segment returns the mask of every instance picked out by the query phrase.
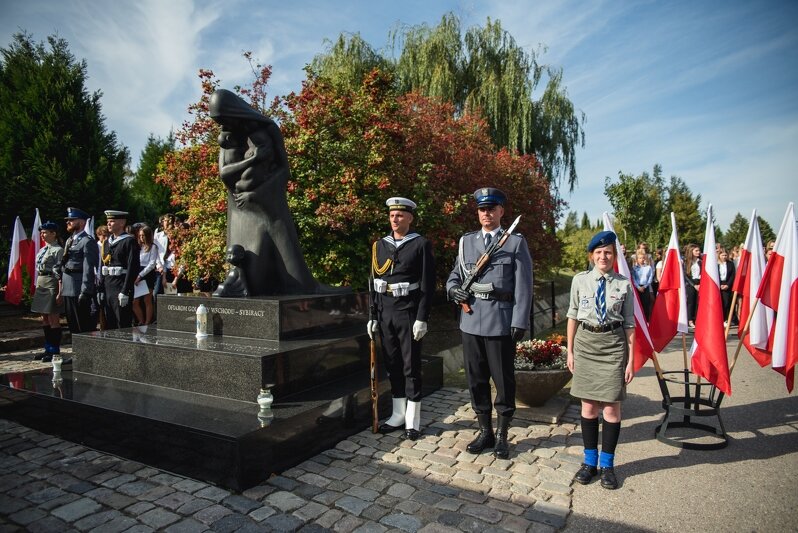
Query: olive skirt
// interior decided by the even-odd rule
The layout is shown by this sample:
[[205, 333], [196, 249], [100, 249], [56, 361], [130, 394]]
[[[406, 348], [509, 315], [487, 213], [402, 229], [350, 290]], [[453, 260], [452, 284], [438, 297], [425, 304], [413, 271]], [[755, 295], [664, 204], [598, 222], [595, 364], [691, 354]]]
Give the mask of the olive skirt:
[[35, 313], [45, 314], [58, 313], [64, 313], [63, 301], [60, 306], [56, 304], [56, 299], [58, 283], [53, 277], [54, 283], [50, 280], [42, 280], [41, 275], [31, 302], [31, 311]]
[[624, 374], [629, 355], [625, 331], [622, 327], [609, 332], [596, 333], [583, 329], [580, 324], [575, 337], [574, 346], [574, 373], [571, 388], [571, 395], [580, 399], [606, 402], [616, 402], [624, 400], [626, 396]]

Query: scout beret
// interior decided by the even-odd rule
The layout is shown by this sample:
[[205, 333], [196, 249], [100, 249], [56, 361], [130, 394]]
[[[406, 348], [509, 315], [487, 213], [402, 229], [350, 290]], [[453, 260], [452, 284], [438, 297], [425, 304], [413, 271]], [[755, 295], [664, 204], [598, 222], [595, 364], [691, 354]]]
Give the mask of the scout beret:
[[598, 233], [592, 238], [587, 247], [587, 252], [593, 252], [596, 248], [605, 246], [613, 244], [616, 242], [617, 237], [615, 233], [611, 231], [603, 231]]
[[45, 222], [38, 227], [39, 231], [56, 231], [59, 229], [58, 228], [57, 224], [51, 221], [47, 221]]
[[78, 208], [68, 207], [67, 214], [65, 220], [73, 219], [77, 219], [88, 220], [89, 216], [86, 212]]
[[386, 205], [390, 211], [397, 210], [413, 212], [417, 206], [414, 202], [406, 198], [402, 197], [393, 197], [386, 200]]
[[108, 220], [113, 219], [127, 219], [128, 215], [128, 212], [116, 210], [106, 210], [104, 213]]
[[477, 207], [482, 207], [496, 205], [504, 206], [507, 198], [505, 194], [500, 190], [496, 188], [487, 187], [485, 188], [481, 188], [476, 190], [473, 195], [477, 203]]

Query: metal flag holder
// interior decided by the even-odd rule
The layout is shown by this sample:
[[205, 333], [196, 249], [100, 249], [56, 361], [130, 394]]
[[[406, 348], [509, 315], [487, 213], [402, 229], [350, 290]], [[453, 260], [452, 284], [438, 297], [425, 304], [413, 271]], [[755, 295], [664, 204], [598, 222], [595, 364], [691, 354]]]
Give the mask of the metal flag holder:
[[[702, 382], [699, 377], [691, 381], [691, 372], [686, 368], [682, 370], [660, 371], [657, 376], [663, 396], [662, 405], [665, 412], [662, 422], [655, 430], [657, 440], [671, 446], [685, 449], [698, 450], [715, 450], [725, 448], [728, 444], [728, 440], [720, 413], [720, 406], [725, 394], [708, 382]], [[667, 436], [668, 429], [686, 428], [710, 433], [720, 438], [718, 442], [704, 443], [690, 442]], [[673, 383], [684, 387], [684, 396], [672, 397], [669, 392], [667, 383]], [[693, 417], [708, 421], [711, 417], [717, 417], [717, 426], [693, 421]], [[708, 390], [706, 394], [701, 393]]]

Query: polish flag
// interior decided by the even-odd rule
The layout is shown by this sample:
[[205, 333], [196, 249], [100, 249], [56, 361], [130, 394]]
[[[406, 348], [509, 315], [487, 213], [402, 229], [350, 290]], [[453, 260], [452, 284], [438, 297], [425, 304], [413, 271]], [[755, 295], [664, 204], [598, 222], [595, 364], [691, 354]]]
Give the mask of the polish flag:
[[794, 204], [790, 202], [776, 240], [774, 249], [770, 259], [767, 263], [757, 295], [761, 303], [776, 312], [774, 323], [768, 342], [768, 348], [772, 356], [771, 366], [775, 370], [785, 375], [788, 391], [792, 392], [794, 384], [794, 368], [798, 359], [798, 229], [794, 213]]
[[45, 244], [39, 233], [39, 228], [41, 224], [39, 209], [36, 208], [30, 243], [28, 253], [28, 258], [26, 264], [28, 268], [28, 272], [31, 273], [31, 294], [35, 293], [36, 282], [38, 275], [38, 271], [35, 267], [36, 258], [40, 250]]
[[[635, 373], [644, 366], [648, 359], [652, 358], [653, 350], [651, 339], [643, 310], [639, 298], [637, 290], [633, 290], [634, 300], [635, 338], [633, 348], [633, 365]], [[632, 279], [629, 268], [621, 249], [621, 242], [616, 237], [615, 250], [616, 261], [613, 269], [631, 281]], [[604, 211], [603, 216], [604, 230], [614, 232], [613, 226], [608, 213]]]
[[743, 344], [759, 364], [764, 367], [771, 362], [771, 355], [767, 348], [769, 333], [773, 323], [773, 310], [763, 305], [756, 305], [756, 296], [760, 286], [763, 273], [765, 269], [765, 259], [756, 210], [754, 208], [745, 242], [742, 247], [737, 272], [732, 290], [741, 296], [740, 304], [738, 336], [748, 322], [748, 330], [742, 339]]
[[19, 217], [17, 216], [15, 222], [12, 239], [11, 250], [8, 267], [8, 282], [6, 288], [5, 301], [15, 305], [20, 305], [23, 294], [23, 283], [22, 279], [23, 271], [23, 266], [28, 248], [28, 242], [26, 234]]
[[707, 212], [707, 221], [704, 242], [699, 302], [696, 317], [695, 335], [691, 349], [691, 368], [693, 373], [704, 378], [727, 395], [731, 395], [731, 386], [725, 338], [723, 309], [721, 297], [712, 208], [710, 203]]
[[674, 337], [678, 333], [688, 333], [688, 328], [685, 286], [678, 237], [675, 214], [671, 212], [672, 232], [665, 257], [657, 295], [652, 311], [649, 326], [653, 347], [657, 352], [661, 352]]

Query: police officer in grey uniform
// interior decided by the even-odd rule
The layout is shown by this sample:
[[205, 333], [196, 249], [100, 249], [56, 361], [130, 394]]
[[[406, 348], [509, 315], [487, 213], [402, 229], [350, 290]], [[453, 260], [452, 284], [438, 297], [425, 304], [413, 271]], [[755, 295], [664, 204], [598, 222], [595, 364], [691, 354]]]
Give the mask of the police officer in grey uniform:
[[[522, 339], [529, 327], [533, 291], [532, 282], [532, 262], [526, 239], [513, 233], [491, 259], [474, 286], [468, 292], [460, 286], [491, 243], [502, 236], [501, 221], [507, 196], [497, 188], [480, 188], [474, 194], [478, 209], [478, 216], [482, 229], [462, 236], [459, 243], [459, 253], [446, 284], [449, 299], [459, 304], [464, 302], [470, 305], [472, 313], [461, 312], [460, 327], [462, 333], [464, 361], [473, 409], [477, 415], [480, 431], [476, 438], [467, 447], [468, 452], [477, 454], [492, 447], [497, 458], [509, 458], [507, 437], [509, 425], [515, 410], [515, 386], [514, 363], [516, 342]], [[497, 392], [494, 404], [497, 412], [497, 432], [493, 434], [490, 377], [494, 382]]]
[[60, 267], [56, 270], [61, 282], [61, 294], [63, 299], [67, 321], [71, 334], [92, 331], [96, 328], [96, 320], [91, 311], [91, 304], [96, 292], [96, 270], [99, 260], [99, 255], [97, 242], [85, 232], [86, 221], [90, 217], [87, 213], [77, 208], [70, 207], [65, 218], [68, 232], [71, 234], [64, 247], [63, 259]]

